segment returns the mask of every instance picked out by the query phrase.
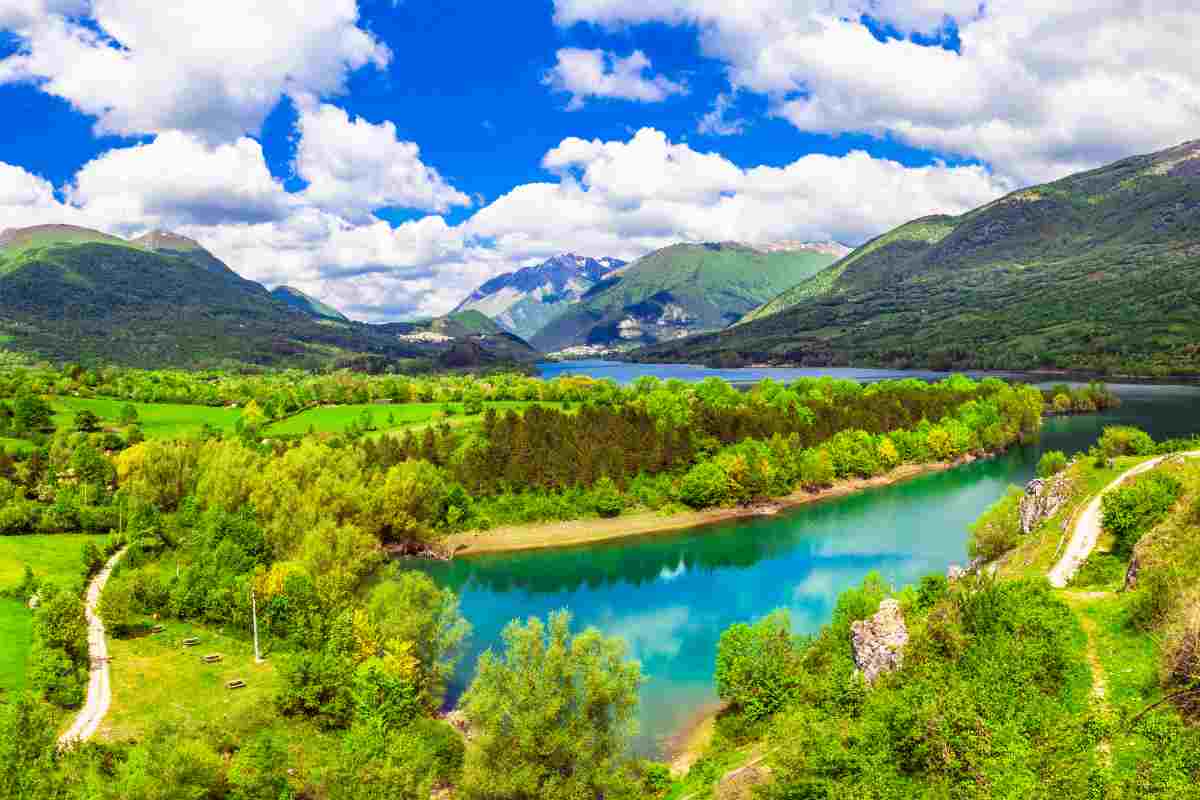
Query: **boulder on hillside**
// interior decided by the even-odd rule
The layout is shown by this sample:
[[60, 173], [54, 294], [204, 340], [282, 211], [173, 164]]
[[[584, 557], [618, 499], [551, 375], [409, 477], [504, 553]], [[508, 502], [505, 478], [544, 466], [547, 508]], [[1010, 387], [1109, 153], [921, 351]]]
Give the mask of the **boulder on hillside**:
[[755, 761], [740, 768], [728, 772], [718, 781], [713, 794], [715, 800], [751, 800], [754, 796], [754, 788], [766, 782], [770, 778], [771, 772], [770, 768]]
[[1060, 473], [1049, 479], [1035, 478], [1026, 485], [1025, 492], [1019, 504], [1019, 513], [1022, 534], [1027, 534], [1033, 531], [1045, 520], [1051, 517], [1059, 511], [1071, 496], [1071, 485], [1064, 473]]
[[898, 602], [893, 599], [885, 599], [881, 603], [878, 611], [871, 619], [856, 621], [851, 625], [851, 640], [855, 664], [869, 686], [873, 686], [881, 675], [896, 671], [902, 666], [904, 649], [909, 639], [908, 631]]

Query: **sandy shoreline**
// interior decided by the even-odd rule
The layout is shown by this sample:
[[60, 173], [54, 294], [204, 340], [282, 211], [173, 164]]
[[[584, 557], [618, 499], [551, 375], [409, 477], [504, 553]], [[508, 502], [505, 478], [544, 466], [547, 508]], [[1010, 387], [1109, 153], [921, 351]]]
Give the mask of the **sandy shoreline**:
[[883, 475], [842, 481], [831, 487], [813, 492], [802, 490], [749, 507], [722, 508], [684, 512], [664, 516], [652, 511], [639, 512], [606, 519], [589, 519], [497, 527], [486, 531], [475, 531], [453, 534], [442, 543], [457, 556], [574, 546], [706, 526], [736, 519], [771, 515], [807, 504], [850, 494], [870, 488], [887, 486], [930, 473], [943, 471], [977, 460], [973, 455], [955, 461], [902, 465]]

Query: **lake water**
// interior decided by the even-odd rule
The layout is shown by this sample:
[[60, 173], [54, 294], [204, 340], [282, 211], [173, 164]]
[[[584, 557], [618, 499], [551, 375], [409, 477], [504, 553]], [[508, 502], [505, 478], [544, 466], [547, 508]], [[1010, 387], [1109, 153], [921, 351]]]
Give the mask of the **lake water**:
[[[640, 751], [651, 755], [698, 710], [716, 701], [712, 681], [717, 640], [722, 630], [736, 622], [753, 620], [777, 608], [789, 608], [795, 629], [814, 632], [829, 619], [838, 594], [876, 570], [898, 587], [965, 560], [966, 527], [1011, 484], [1022, 484], [1031, 477], [1044, 449], [1081, 450], [1092, 444], [1105, 424], [1136, 424], [1161, 438], [1200, 432], [1200, 388], [1180, 386], [1112, 386], [1124, 402], [1121, 407], [1100, 415], [1048, 419], [1040, 442], [995, 458], [898, 484], [802, 507], [778, 516], [735, 521], [679, 533], [656, 535], [585, 547], [463, 558], [450, 562], [421, 564], [438, 582], [460, 593], [462, 611], [475, 627], [470, 649], [451, 694], [461, 693], [481, 650], [498, 645], [502, 628], [511, 620], [569, 608], [578, 627], [590, 625], [625, 638], [648, 679], [642, 691]], [[865, 370], [787, 371], [792, 378], [797, 374], [834, 374], [866, 380], [892, 376]], [[599, 366], [628, 381], [648, 365]], [[671, 369], [653, 373], [671, 378]]]
[[710, 377], [718, 377], [735, 384], [753, 383], [768, 377], [779, 382], [789, 382], [801, 377], [829, 376], [865, 382], [896, 378], [912, 378], [936, 380], [946, 377], [952, 373], [917, 370], [897, 370], [866, 368], [791, 368], [757, 367], [729, 369], [718, 369], [686, 364], [655, 364], [629, 363], [596, 359], [554, 362], [550, 361], [536, 364], [540, 377], [549, 379], [563, 375], [586, 375], [599, 379], [611, 379], [620, 384], [627, 384], [639, 377], [649, 375], [665, 380], [675, 379], [694, 382]]

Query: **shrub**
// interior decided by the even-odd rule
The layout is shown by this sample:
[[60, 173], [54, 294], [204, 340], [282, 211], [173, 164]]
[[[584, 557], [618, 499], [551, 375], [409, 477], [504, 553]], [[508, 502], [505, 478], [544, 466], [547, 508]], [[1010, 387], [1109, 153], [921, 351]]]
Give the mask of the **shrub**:
[[136, 424], [139, 420], [139, 416], [135, 406], [127, 403], [122, 408], [119, 415], [119, 422], [123, 425], [131, 425]]
[[652, 797], [663, 795], [671, 788], [672, 780], [670, 768], [666, 764], [648, 761], [642, 764], [643, 778], [643, 784], [646, 795]]
[[879, 453], [874, 438], [869, 433], [859, 430], [845, 430], [834, 435], [824, 446], [832, 461], [834, 473], [838, 477], [858, 476], [870, 477], [879, 473], [881, 468]]
[[98, 416], [93, 412], [84, 408], [76, 413], [74, 419], [74, 426], [77, 431], [86, 433], [90, 433], [99, 430], [100, 421]]
[[917, 596], [915, 608], [922, 611], [932, 608], [949, 593], [949, 580], [941, 574], [930, 574], [922, 577], [917, 588]]
[[103, 556], [95, 543], [89, 541], [84, 544], [82, 548], [81, 558], [83, 563], [83, 571], [85, 577], [89, 577], [97, 573], [105, 563]]
[[[1161, 672], [1161, 679], [1165, 690], [1175, 692], [1200, 686], [1200, 603], [1193, 602], [1190, 608], [1186, 609], [1182, 615], [1182, 622], [1169, 632], [1164, 645]], [[1180, 697], [1175, 703], [1188, 718], [1200, 717], [1200, 691]]]
[[799, 481], [804, 488], [812, 490], [832, 485], [835, 476], [833, 464], [828, 452], [824, 449], [810, 448], [805, 450], [799, 455], [798, 468]]
[[1128, 606], [1130, 623], [1140, 630], [1149, 631], [1161, 625], [1167, 618], [1170, 612], [1172, 601], [1172, 590], [1170, 577], [1163, 569], [1142, 570], [1138, 577], [1138, 588], [1133, 593]]
[[86, 697], [87, 673], [78, 666], [62, 648], [42, 646], [35, 646], [30, 654], [29, 675], [30, 685], [39, 690], [44, 698], [52, 704], [65, 708], [74, 708], [79, 706]]
[[114, 636], [122, 636], [133, 626], [135, 618], [133, 588], [130, 581], [122, 579], [108, 581], [105, 587], [98, 606], [98, 612], [106, 627]]
[[1095, 587], [1108, 586], [1121, 582], [1126, 571], [1126, 565], [1120, 558], [1108, 553], [1093, 552], [1087, 559], [1073, 577], [1070, 586], [1075, 587]]
[[725, 471], [717, 463], [706, 461], [696, 465], [689, 470], [681, 481], [679, 493], [681, 501], [693, 508], [703, 508], [720, 505], [727, 502], [729, 498], [729, 482]]
[[429, 719], [419, 719], [399, 731], [391, 732], [372, 724], [356, 724], [344, 739], [332, 782], [329, 786], [331, 800], [426, 800], [434, 795], [434, 789], [457, 783], [462, 771], [464, 745], [459, 734], [444, 723]]
[[1023, 492], [1017, 487], [1010, 487], [1006, 495], [988, 508], [970, 527], [970, 536], [968, 544], [968, 552], [972, 558], [981, 558], [985, 561], [991, 561], [1016, 547], [1020, 540], [1021, 533], [1018, 508]]
[[347, 726], [353, 717], [354, 703], [351, 691], [354, 668], [352, 661], [331, 647], [319, 652], [303, 650], [284, 660], [280, 667], [282, 685], [275, 699], [276, 709], [285, 716], [305, 716], [311, 718], [320, 728], [333, 729]]
[[1067, 457], [1063, 451], [1055, 450], [1044, 452], [1039, 461], [1037, 467], [1037, 473], [1039, 477], [1045, 478], [1049, 478], [1065, 469], [1067, 465]]
[[36, 502], [18, 499], [10, 502], [0, 508], [0, 535], [13, 535], [31, 532], [39, 518], [39, 507]]
[[1152, 454], [1155, 450], [1155, 445], [1152, 438], [1146, 432], [1131, 426], [1106, 426], [1098, 442], [1099, 451], [1105, 456], [1110, 457], [1130, 455], [1145, 455]]
[[619, 516], [623, 510], [624, 502], [620, 492], [611, 478], [604, 476], [592, 486], [593, 507], [600, 516], [608, 518]]
[[796, 654], [796, 643], [791, 632], [790, 617], [786, 611], [779, 609], [753, 625], [738, 623], [727, 628], [720, 637], [716, 659], [715, 679], [718, 696], [751, 720], [757, 720], [775, 713], [786, 703], [805, 678]]
[[1101, 501], [1103, 529], [1115, 537], [1114, 555], [1128, 559], [1140, 537], [1160, 522], [1182, 493], [1182, 485], [1176, 478], [1161, 472], [1152, 472], [1104, 494]]

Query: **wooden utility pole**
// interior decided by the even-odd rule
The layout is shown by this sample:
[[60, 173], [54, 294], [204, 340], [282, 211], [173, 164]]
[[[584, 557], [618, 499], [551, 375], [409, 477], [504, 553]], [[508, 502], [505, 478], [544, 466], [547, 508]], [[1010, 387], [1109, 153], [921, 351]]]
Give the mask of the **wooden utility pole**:
[[256, 598], [254, 590], [252, 585], [251, 589], [252, 607], [252, 619], [254, 643], [255, 663], [262, 663], [263, 660], [260, 654], [257, 623], [256, 604]]

